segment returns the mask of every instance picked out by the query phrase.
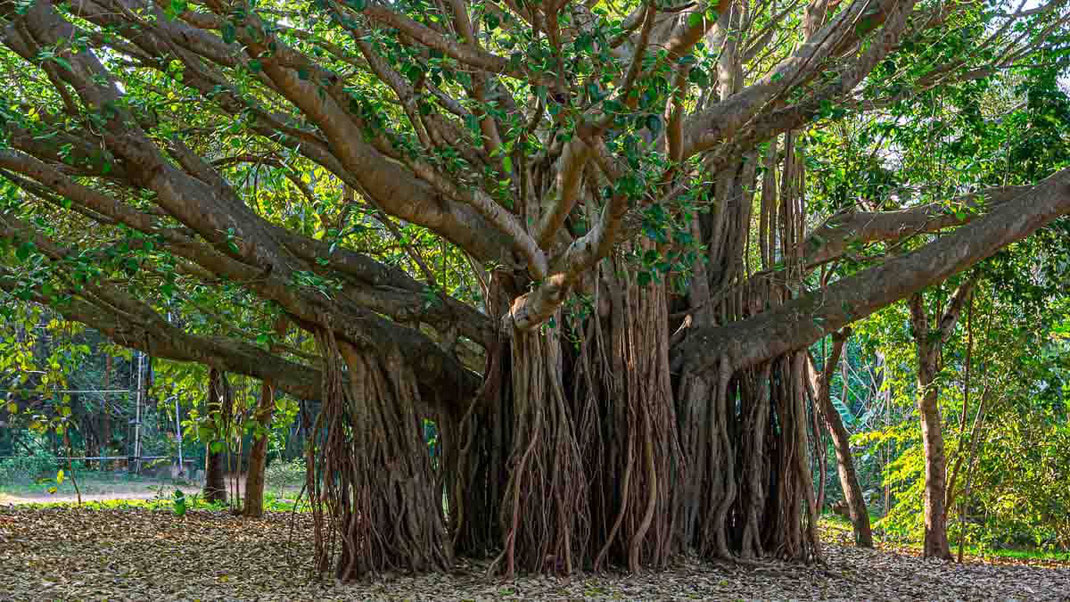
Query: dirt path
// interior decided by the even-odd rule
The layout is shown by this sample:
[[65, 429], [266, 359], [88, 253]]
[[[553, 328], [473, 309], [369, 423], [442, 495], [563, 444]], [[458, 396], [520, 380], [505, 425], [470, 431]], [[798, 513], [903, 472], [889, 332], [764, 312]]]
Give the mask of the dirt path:
[[924, 599], [1007, 599], [1070, 600], [1070, 568], [1021, 565], [957, 564], [928, 561], [889, 551], [864, 551], [830, 542], [825, 548], [828, 563], [820, 567], [769, 562], [746, 566], [686, 561], [669, 571], [636, 575], [580, 575], [567, 578], [528, 576], [509, 581], [487, 576], [487, 564], [459, 561], [453, 575], [396, 576], [356, 585], [323, 584], [310, 579], [308, 569], [312, 552], [310, 514], [296, 514], [292, 540], [290, 514], [271, 514], [260, 520], [243, 519], [224, 512], [192, 511], [180, 518], [167, 511], [0, 507], [0, 600], [82, 599], [171, 600], [176, 599], [291, 600], [415, 599], [420, 600], [521, 598], [536, 599], [785, 599], [829, 599], [905, 600]]
[[[178, 484], [168, 481], [111, 481], [91, 480], [83, 485], [81, 498], [83, 502], [93, 502], [123, 500], [150, 500], [161, 496], [170, 498], [177, 488], [187, 495], [197, 495], [203, 490], [199, 484]], [[0, 492], [0, 505], [12, 504], [16, 505], [48, 503], [76, 503], [78, 498], [68, 480], [60, 492], [53, 494], [36, 490]], [[228, 476], [227, 481], [228, 495], [236, 485], [239, 492], [244, 492], [245, 476]]]

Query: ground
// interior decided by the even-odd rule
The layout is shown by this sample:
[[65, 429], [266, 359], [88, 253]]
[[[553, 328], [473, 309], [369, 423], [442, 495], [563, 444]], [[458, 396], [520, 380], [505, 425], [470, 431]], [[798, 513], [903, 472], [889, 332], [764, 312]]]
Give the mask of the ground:
[[244, 519], [225, 511], [190, 510], [181, 518], [166, 506], [80, 509], [69, 506], [22, 506], [0, 507], [0, 600], [99, 599], [163, 600], [170, 599], [316, 600], [382, 598], [427, 599], [556, 598], [649, 599], [829, 598], [876, 599], [972, 599], [981, 598], [1070, 600], [1070, 565], [987, 564], [973, 561], [960, 565], [922, 559], [892, 550], [864, 551], [845, 545], [839, 532], [826, 533], [826, 565], [807, 566], [768, 562], [750, 566], [683, 561], [674, 570], [633, 575], [582, 575], [569, 578], [526, 576], [509, 582], [486, 574], [486, 564], [461, 561], [453, 575], [396, 576], [356, 585], [323, 584], [309, 578], [311, 519], [307, 513], [271, 513], [262, 520]]
[[[165, 477], [144, 476], [123, 472], [79, 471], [77, 481], [67, 478], [58, 484], [54, 478], [45, 478], [34, 480], [23, 478], [13, 482], [0, 482], [0, 505], [9, 505], [63, 503], [76, 503], [80, 492], [81, 502], [100, 502], [118, 500], [151, 500], [171, 497], [175, 490], [182, 490], [187, 497], [200, 496], [204, 484], [185, 481], [178, 481]], [[295, 497], [300, 490], [300, 486], [288, 485], [271, 485], [264, 491], [267, 496], [280, 497], [284, 495]], [[245, 474], [239, 475], [227, 475], [225, 480], [228, 491], [245, 491]]]

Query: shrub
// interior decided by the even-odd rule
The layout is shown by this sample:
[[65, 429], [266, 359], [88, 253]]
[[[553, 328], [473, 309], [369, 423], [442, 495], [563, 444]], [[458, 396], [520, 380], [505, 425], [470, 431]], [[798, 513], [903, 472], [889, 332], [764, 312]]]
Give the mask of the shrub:
[[279, 488], [289, 486], [298, 487], [304, 484], [306, 472], [305, 462], [303, 458], [296, 458], [290, 461], [276, 460], [267, 466], [265, 474], [265, 482], [268, 487]]
[[0, 485], [7, 485], [31, 483], [40, 478], [54, 478], [59, 467], [59, 462], [56, 456], [46, 451], [37, 450], [33, 455], [17, 456], [0, 461]]

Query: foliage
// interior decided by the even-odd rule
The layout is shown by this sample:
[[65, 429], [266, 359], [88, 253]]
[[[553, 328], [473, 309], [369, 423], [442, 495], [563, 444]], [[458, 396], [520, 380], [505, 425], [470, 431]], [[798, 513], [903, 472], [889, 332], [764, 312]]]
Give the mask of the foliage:
[[300, 487], [305, 483], [306, 475], [306, 465], [303, 458], [295, 458], [287, 461], [280, 459], [269, 462], [265, 472], [266, 486], [279, 489], [296, 487]]
[[21, 484], [31, 483], [43, 479], [51, 479], [55, 477], [57, 469], [60, 464], [55, 455], [43, 450], [36, 450], [33, 455], [20, 455], [0, 460], [0, 488]]

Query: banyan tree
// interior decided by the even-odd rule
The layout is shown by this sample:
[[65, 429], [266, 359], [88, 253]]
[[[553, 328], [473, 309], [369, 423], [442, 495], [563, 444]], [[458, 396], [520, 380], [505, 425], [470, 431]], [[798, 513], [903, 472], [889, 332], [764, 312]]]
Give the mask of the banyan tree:
[[[383, 570], [445, 570], [458, 555], [490, 557], [501, 572], [661, 568], [678, 556], [818, 559], [810, 452], [815, 404], [807, 347], [863, 316], [954, 275], [1070, 211], [1070, 169], [1027, 185], [937, 187], [940, 199], [892, 186], [832, 207], [810, 205], [810, 134], [844, 117], [874, 115], [936, 89], [992, 80], [1026, 66], [1066, 61], [1066, 2], [1029, 6], [973, 1], [839, 0], [624, 0], [0, 0], [0, 236], [4, 240], [0, 284], [7, 299], [40, 303], [125, 345], [163, 358], [259, 378], [319, 409], [308, 420], [309, 487], [318, 527], [317, 566], [347, 579]], [[877, 157], [893, 170], [897, 151], [887, 143]], [[283, 337], [271, 328], [282, 316], [293, 326]], [[856, 269], [830, 270], [848, 257]]]

